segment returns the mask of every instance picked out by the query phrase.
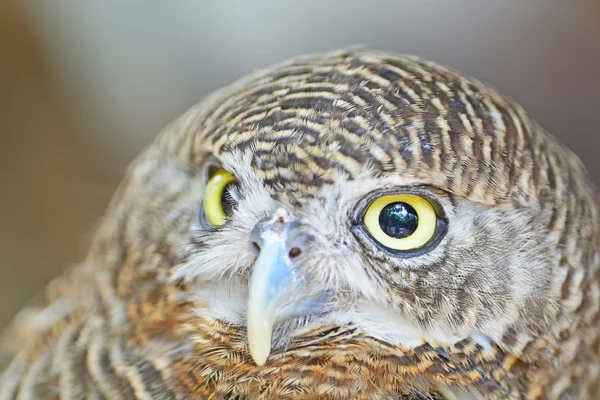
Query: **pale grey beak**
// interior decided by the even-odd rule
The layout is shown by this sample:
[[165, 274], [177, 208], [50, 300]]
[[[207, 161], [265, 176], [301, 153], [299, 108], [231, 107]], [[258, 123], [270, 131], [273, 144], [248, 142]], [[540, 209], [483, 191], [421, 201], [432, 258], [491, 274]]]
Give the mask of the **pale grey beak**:
[[273, 216], [260, 221], [253, 230], [250, 239], [258, 255], [250, 278], [247, 320], [247, 328], [250, 353], [257, 365], [264, 365], [271, 351], [271, 338], [274, 324], [279, 321], [323, 310], [324, 294], [315, 289], [315, 284], [307, 282], [303, 272], [295, 262], [296, 258], [306, 249], [306, 245], [310, 240], [310, 236], [301, 230], [302, 226], [285, 209], [278, 209]]

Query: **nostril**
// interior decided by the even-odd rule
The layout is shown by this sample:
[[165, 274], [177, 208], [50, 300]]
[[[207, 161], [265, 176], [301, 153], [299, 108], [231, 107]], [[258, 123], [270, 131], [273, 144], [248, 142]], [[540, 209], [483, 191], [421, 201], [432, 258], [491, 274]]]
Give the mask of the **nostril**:
[[290, 258], [294, 258], [300, 255], [301, 253], [301, 249], [297, 247], [295, 247], [291, 249], [288, 254]]
[[261, 250], [260, 245], [256, 242], [252, 242], [252, 245], [256, 253], [259, 253]]

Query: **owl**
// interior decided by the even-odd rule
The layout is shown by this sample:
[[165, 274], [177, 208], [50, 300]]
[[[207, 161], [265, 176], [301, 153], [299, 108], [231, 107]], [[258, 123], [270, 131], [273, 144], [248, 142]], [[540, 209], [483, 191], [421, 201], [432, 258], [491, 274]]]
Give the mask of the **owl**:
[[536, 123], [522, 108], [476, 80], [417, 57], [354, 49], [298, 58], [254, 74], [216, 92], [171, 124], [128, 170], [99, 227], [86, 259], [49, 284], [44, 307], [28, 309], [8, 332], [14, 357], [0, 377], [0, 399], [597, 399], [600, 394], [600, 247], [598, 195], [579, 159]]

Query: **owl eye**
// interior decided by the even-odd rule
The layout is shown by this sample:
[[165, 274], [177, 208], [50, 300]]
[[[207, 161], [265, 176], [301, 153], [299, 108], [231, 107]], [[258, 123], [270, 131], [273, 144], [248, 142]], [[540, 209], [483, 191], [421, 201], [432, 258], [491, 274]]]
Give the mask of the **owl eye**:
[[395, 194], [381, 196], [370, 203], [363, 218], [364, 226], [373, 239], [382, 245], [393, 250], [404, 251], [415, 250], [424, 246], [432, 240], [436, 234], [436, 229], [438, 222], [436, 212], [432, 204], [424, 197], [413, 194]]
[[236, 201], [231, 192], [232, 187], [235, 182], [235, 177], [230, 173], [222, 169], [217, 169], [210, 178], [207, 184], [204, 200], [204, 212], [208, 223], [214, 227], [219, 227], [225, 224], [231, 215], [233, 211]]

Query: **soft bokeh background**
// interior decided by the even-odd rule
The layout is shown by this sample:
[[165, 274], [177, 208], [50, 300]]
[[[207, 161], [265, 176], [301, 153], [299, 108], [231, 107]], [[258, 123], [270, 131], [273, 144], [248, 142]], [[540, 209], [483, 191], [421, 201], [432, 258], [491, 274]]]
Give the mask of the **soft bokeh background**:
[[202, 1], [44, 0], [13, 2], [2, 0], [0, 10], [0, 328], [13, 313], [65, 267], [81, 260], [94, 228], [126, 165], [166, 124], [211, 91], [251, 71], [302, 53], [318, 52], [356, 44], [405, 53], [415, 53], [453, 67], [489, 83], [525, 106], [542, 125], [559, 137], [582, 157], [595, 181], [600, 181], [600, 2], [596, 0], [506, 0], [486, 3], [479, 0], [427, 1], [237, 1]]

